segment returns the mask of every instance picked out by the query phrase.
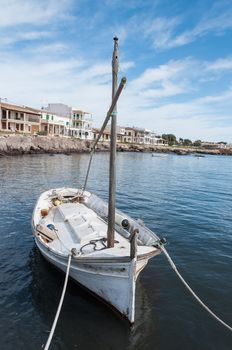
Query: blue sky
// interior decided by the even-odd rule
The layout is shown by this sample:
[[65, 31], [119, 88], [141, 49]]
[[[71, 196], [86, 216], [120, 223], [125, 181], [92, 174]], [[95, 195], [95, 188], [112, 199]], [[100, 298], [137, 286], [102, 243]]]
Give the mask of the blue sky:
[[128, 81], [118, 105], [118, 124], [149, 128], [158, 133], [174, 133], [177, 137], [206, 140], [232, 142], [232, 1], [187, 0], [129, 0], [125, 1], [117, 0], [0, 0], [0, 97], [16, 103], [37, 107], [53, 102], [62, 102], [92, 112], [95, 126], [100, 125], [110, 104], [111, 88], [111, 59], [114, 35], [119, 36], [120, 56], [120, 76], [126, 75]]

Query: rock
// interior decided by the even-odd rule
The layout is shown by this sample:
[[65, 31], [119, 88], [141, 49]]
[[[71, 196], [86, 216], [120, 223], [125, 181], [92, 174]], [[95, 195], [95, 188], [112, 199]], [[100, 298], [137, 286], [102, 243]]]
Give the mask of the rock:
[[[61, 153], [65, 154], [86, 152], [89, 153], [94, 141], [74, 139], [76, 138], [49, 136], [41, 136], [37, 135], [33, 136], [29, 135], [28, 136], [16, 134], [6, 135], [0, 136], [0, 153], [13, 155], [14, 154], [26, 154], [45, 153], [52, 154]], [[175, 147], [159, 145], [148, 145], [124, 143], [119, 143], [117, 146], [117, 152], [148, 152], [171, 153], [187, 154], [191, 153], [208, 154], [215, 154], [232, 155], [232, 148], [228, 149], [211, 149], [209, 150], [201, 148], [197, 148]], [[109, 142], [99, 142], [96, 147], [97, 152], [109, 151], [110, 146]]]

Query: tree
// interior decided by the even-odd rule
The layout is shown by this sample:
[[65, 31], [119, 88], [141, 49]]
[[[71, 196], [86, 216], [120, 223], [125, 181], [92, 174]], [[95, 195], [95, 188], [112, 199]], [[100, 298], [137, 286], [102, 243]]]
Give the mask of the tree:
[[168, 142], [168, 145], [172, 146], [172, 145], [176, 144], [176, 136], [172, 134], [164, 134], [163, 133], [162, 138]]
[[192, 141], [189, 139], [184, 139], [183, 141], [183, 145], [186, 146], [191, 146], [192, 145]]
[[197, 140], [195, 141], [194, 141], [193, 145], [196, 147], [201, 147], [201, 143], [202, 145], [201, 140]]

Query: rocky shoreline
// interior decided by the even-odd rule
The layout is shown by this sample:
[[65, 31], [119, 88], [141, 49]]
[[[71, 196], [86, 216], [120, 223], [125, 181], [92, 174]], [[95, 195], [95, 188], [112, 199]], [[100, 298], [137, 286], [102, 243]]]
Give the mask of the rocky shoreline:
[[[88, 153], [90, 152], [93, 141], [75, 139], [75, 138], [64, 137], [38, 136], [17, 135], [6, 135], [0, 136], [0, 156], [9, 155], [38, 154], [44, 153], [53, 154], [61, 153], [65, 154], [74, 153]], [[117, 145], [117, 152], [139, 152], [162, 153], [175, 153], [179, 155], [196, 154], [202, 155], [206, 154], [219, 155], [232, 155], [232, 148], [210, 149], [188, 147], [152, 145], [130, 144], [121, 143]], [[109, 142], [100, 142], [96, 148], [97, 152], [109, 151]]]

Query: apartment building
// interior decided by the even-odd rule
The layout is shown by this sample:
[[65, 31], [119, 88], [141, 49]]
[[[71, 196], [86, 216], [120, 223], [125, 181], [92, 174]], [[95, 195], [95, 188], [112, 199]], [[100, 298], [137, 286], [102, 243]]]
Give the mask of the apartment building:
[[53, 136], [68, 136], [69, 132], [70, 118], [62, 116], [57, 116], [56, 114], [48, 112], [48, 111], [41, 110], [40, 112], [41, 118], [41, 124], [40, 129], [44, 134]]
[[[107, 125], [103, 133], [103, 134], [100, 139], [100, 141], [104, 141], [109, 142], [111, 138], [110, 139], [111, 130], [111, 126], [109, 125], [108, 127]], [[117, 133], [117, 142], [123, 142], [122, 138], [123, 138], [125, 132], [125, 128], [118, 126], [117, 127], [116, 131]], [[100, 130], [99, 128], [94, 128], [93, 131], [93, 138], [96, 139], [98, 137]]]
[[38, 111], [32, 108], [24, 106], [21, 106], [4, 102], [0, 102], [0, 130], [2, 131], [16, 133], [29, 133], [34, 134], [40, 130], [40, 115]]
[[161, 138], [163, 137], [159, 135], [157, 135], [149, 130], [141, 128], [133, 127], [125, 127], [124, 132], [124, 134], [122, 138], [122, 142], [134, 143], [141, 144], [147, 144], [158, 145], [162, 144], [163, 145], [167, 144], [167, 142]]
[[[128, 143], [144, 144], [157, 145], [164, 145], [168, 143], [166, 141], [162, 139], [162, 136], [156, 134], [146, 129], [139, 128], [133, 127], [125, 127], [117, 126], [117, 142]], [[110, 141], [110, 126], [107, 126], [100, 139], [100, 141]], [[95, 140], [98, 136], [100, 131], [100, 129], [96, 128], [94, 129], [93, 130], [94, 138]]]
[[[99, 141], [106, 142], [110, 142], [110, 131], [106, 129], [103, 132], [102, 136], [101, 136]], [[92, 129], [93, 135], [94, 140], [97, 139], [98, 135], [99, 137], [100, 128], [94, 128]]]
[[[61, 120], [64, 125], [64, 134], [69, 136], [78, 138], [91, 140], [93, 139], [92, 124], [92, 117], [91, 113], [80, 110], [61, 103], [49, 103], [47, 107], [43, 108], [45, 112], [46, 110], [48, 114], [47, 118], [49, 118], [50, 124], [56, 119], [56, 122], [61, 122]], [[54, 120], [50, 120], [50, 117], [54, 116]], [[58, 124], [56, 128], [57, 130]], [[54, 127], [55, 129], [55, 124]]]
[[92, 117], [91, 113], [82, 111], [78, 109], [74, 108], [72, 108], [71, 116], [70, 135], [71, 136], [76, 137], [82, 139], [92, 140], [94, 138], [92, 128]]

